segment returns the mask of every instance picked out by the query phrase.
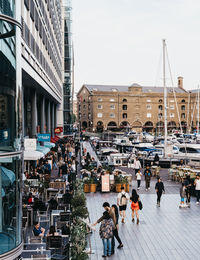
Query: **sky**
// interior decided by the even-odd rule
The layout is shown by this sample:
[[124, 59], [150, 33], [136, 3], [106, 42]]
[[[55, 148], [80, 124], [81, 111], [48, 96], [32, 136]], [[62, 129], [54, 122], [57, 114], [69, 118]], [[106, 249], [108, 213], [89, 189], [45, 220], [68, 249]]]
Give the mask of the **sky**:
[[197, 88], [200, 81], [200, 0], [72, 0], [72, 24], [74, 51], [75, 69], [75, 94], [81, 88], [83, 84], [128, 85], [135, 83], [145, 86], [161, 86], [163, 77], [162, 72], [162, 39], [166, 39], [167, 49], [172, 76], [172, 81], [167, 67], [166, 78], [168, 87], [172, 85], [177, 86], [177, 77], [182, 75], [184, 87], [186, 90]]

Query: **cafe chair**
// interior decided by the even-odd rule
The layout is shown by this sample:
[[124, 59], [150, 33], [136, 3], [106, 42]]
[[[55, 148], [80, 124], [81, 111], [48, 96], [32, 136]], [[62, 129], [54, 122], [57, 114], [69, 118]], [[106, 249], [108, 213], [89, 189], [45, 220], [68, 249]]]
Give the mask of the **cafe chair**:
[[31, 259], [37, 259], [44, 260], [48, 259], [48, 256], [45, 254], [40, 254], [36, 255], [31, 255]]
[[60, 215], [60, 221], [65, 221], [69, 222], [70, 220], [70, 214], [71, 216], [70, 212], [61, 212]]
[[38, 243], [42, 243], [42, 237], [36, 236], [38, 237], [35, 236], [30, 238], [30, 243], [34, 243], [37, 244]]
[[62, 246], [62, 236], [48, 236], [47, 239], [47, 247], [49, 250], [53, 250], [54, 251], [55, 249], [55, 252], [61, 252]]

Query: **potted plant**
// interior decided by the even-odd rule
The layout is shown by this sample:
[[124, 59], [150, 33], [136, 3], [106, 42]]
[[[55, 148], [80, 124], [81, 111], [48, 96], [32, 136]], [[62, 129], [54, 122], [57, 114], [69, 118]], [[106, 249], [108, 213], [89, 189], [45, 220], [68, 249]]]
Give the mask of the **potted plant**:
[[129, 186], [127, 177], [121, 175], [117, 175], [116, 177], [115, 175], [115, 182], [116, 192], [119, 192], [117, 193], [121, 192], [121, 187], [123, 186], [125, 190], [125, 191], [129, 192]]
[[85, 178], [84, 183], [83, 189], [85, 193], [89, 193], [90, 191], [90, 179], [89, 178]]
[[96, 179], [92, 178], [90, 180], [90, 192], [96, 192], [96, 186], [97, 186], [95, 182], [95, 180]]

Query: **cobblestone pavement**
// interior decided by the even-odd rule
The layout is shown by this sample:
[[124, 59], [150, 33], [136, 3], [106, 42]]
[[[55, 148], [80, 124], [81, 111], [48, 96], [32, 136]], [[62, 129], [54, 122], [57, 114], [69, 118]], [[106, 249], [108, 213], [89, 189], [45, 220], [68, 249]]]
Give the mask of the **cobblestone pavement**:
[[[179, 200], [180, 202], [179, 190], [180, 184], [168, 181], [166, 175], [166, 170], [160, 173], [163, 177], [166, 190], [166, 194], [163, 194], [161, 201], [161, 207], [157, 208], [156, 204], [155, 183], [155, 178], [152, 179], [150, 192], [146, 192], [144, 188], [144, 181], [142, 181], [142, 187], [139, 193], [143, 204], [143, 208], [140, 212], [140, 221], [139, 225], [131, 222], [131, 214], [130, 203], [128, 204], [126, 222], [125, 224], [121, 224], [121, 218], [119, 221], [120, 225], [119, 230], [119, 234], [125, 247], [120, 250], [116, 248], [114, 255], [108, 259], [125, 260], [134, 260], [157, 259], [155, 260], [167, 259], [172, 260], [177, 259], [184, 260], [191, 259], [200, 260], [200, 246], [199, 242], [200, 232], [200, 205], [196, 205], [195, 198], [192, 197], [191, 208], [185, 208], [179, 209]], [[90, 220], [93, 224], [102, 214], [103, 212], [102, 203], [108, 201], [111, 205], [116, 203], [117, 193], [98, 193], [100, 192], [87, 194], [87, 203], [90, 216]], [[95, 253], [91, 255], [90, 259], [102, 259], [103, 247], [102, 242], [99, 236], [99, 225], [96, 225], [96, 231], [90, 236], [91, 240], [91, 246]], [[136, 187], [136, 181], [133, 181], [133, 187]]]

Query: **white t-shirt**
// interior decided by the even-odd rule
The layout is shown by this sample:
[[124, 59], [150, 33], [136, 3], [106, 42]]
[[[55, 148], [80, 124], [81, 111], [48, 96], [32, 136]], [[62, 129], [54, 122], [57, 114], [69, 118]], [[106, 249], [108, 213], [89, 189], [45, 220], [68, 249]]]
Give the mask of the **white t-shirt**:
[[129, 198], [129, 194], [124, 191], [123, 191], [119, 193], [117, 197], [117, 199], [120, 207], [121, 205], [122, 207], [121, 200], [122, 195], [125, 195], [128, 202]]
[[135, 160], [134, 163], [134, 169], [140, 169], [141, 168], [141, 164], [139, 160]]
[[196, 179], [195, 184], [196, 184], [195, 189], [196, 190], [200, 190], [200, 179]]
[[137, 172], [136, 175], [137, 180], [141, 180], [142, 174], [139, 172]]

